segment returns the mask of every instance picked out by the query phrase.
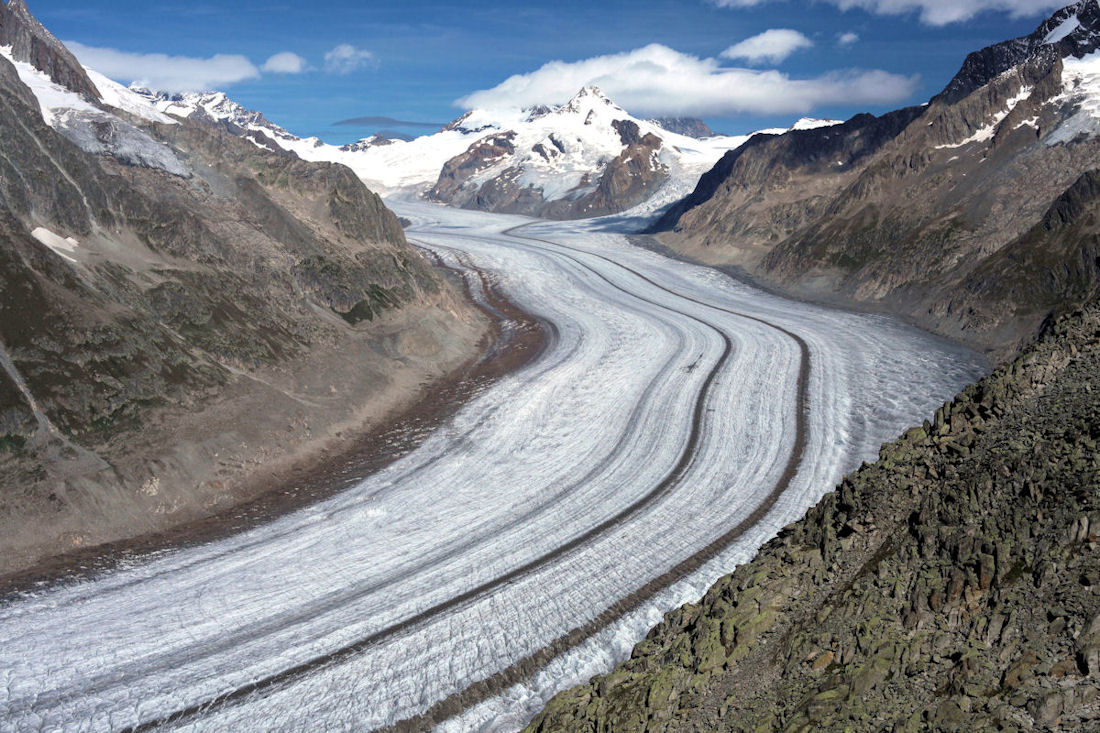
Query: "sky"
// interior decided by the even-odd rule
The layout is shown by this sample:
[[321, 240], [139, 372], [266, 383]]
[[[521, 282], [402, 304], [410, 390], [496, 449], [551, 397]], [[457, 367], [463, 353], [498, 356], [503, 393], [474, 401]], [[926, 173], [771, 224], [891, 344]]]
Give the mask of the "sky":
[[121, 0], [80, 1], [27, 0], [31, 10], [89, 66], [116, 79], [174, 91], [218, 89], [296, 134], [344, 144], [383, 129], [418, 135], [455, 118], [468, 107], [562, 103], [584, 84], [594, 83], [635, 116], [699, 116], [720, 132], [735, 134], [788, 125], [803, 116], [845, 119], [859, 112], [879, 113], [928, 100], [952, 78], [968, 52], [1030, 32], [1065, 0], [595, 0], [441, 2], [437, 0], [313, 0], [294, 3], [248, 0], [220, 4]]

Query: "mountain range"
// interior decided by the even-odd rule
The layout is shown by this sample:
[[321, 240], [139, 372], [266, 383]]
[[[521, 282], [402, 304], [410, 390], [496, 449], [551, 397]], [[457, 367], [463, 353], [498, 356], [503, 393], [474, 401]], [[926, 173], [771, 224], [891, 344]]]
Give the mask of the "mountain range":
[[[727, 151], [737, 148], [752, 136], [717, 136], [699, 121], [678, 119], [647, 121], [630, 115], [595, 87], [584, 87], [563, 106], [508, 110], [471, 110], [433, 134], [410, 140], [395, 139], [378, 134], [337, 148], [316, 138], [302, 139], [266, 119], [261, 113], [246, 109], [219, 92], [171, 95], [139, 89], [134, 90], [164, 114], [219, 122], [258, 145], [292, 152], [306, 160], [342, 163], [355, 171], [369, 187], [384, 194], [425, 196], [430, 200], [476, 210], [564, 219], [586, 218], [619, 213], [641, 205], [645, 213], [659, 210], [689, 193], [701, 175]], [[795, 124], [795, 130], [832, 125], [834, 121], [804, 119]], [[691, 134], [673, 132], [659, 125], [670, 125]]]
[[1094, 0], [1083, 0], [1056, 13], [1029, 35], [972, 53], [945, 89], [927, 104], [876, 117], [862, 114], [836, 127], [755, 137], [723, 158], [687, 198], [673, 206], [654, 227], [666, 247], [710, 264], [731, 266], [791, 294], [895, 312], [924, 327], [1003, 355], [1030, 341], [1051, 311], [1086, 301], [1095, 291], [1100, 271], [1096, 216], [1100, 115], [1100, 8]]

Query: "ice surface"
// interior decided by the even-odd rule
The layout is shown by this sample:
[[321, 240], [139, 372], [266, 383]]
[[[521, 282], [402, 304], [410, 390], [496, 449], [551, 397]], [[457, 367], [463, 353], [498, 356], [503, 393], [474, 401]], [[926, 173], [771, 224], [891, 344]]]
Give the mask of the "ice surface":
[[99, 91], [102, 99], [106, 104], [151, 122], [166, 124], [178, 124], [177, 120], [167, 114], [160, 112], [147, 98], [95, 71], [85, 67], [86, 72]]
[[[809, 361], [807, 443], [796, 477], [760, 522], [706, 564], [504, 694], [476, 706], [443, 729], [513, 730], [562, 687], [611, 668], [664, 612], [699, 595], [830, 489], [844, 473], [876, 455], [880, 443], [920, 420], [984, 369], [974, 356], [884, 317], [823, 310], [763, 294], [710, 269], [679, 263], [631, 246], [623, 236], [589, 231], [580, 225], [542, 223], [393, 200], [397, 212], [414, 223], [408, 236], [459, 269], [476, 266], [522, 307], [554, 325], [555, 336], [537, 360], [483, 392], [406, 457], [326, 501], [235, 537], [150, 558], [87, 581], [39, 590], [0, 606], [0, 718], [10, 730], [110, 730], [160, 719], [264, 679], [278, 680], [169, 725], [194, 730], [366, 730], [422, 713], [433, 704], [504, 669], [593, 618], [727, 532], [765, 503], [793, 455], [802, 348], [790, 333], [802, 338]], [[305, 663], [307, 673], [276, 677]]]
[[1100, 134], [1100, 52], [1095, 52], [1080, 59], [1070, 57], [1063, 60], [1063, 72], [1062, 76], [1063, 92], [1055, 101], [1071, 107], [1076, 111], [1046, 138], [1047, 144], [1052, 145], [1071, 141], [1081, 135], [1094, 137]]
[[810, 130], [839, 125], [844, 123], [842, 121], [836, 120], [808, 118], [802, 118], [789, 129], [794, 130]]
[[170, 147], [154, 139], [145, 132], [114, 115], [98, 110], [81, 110], [66, 108], [53, 111], [52, 126], [87, 153], [109, 155], [129, 165], [159, 169], [180, 177], [188, 178], [191, 173]]

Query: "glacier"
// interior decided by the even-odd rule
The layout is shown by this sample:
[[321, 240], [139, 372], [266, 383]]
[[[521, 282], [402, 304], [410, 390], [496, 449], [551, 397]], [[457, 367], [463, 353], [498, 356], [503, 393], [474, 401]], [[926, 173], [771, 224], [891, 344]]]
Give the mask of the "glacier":
[[[880, 444], [919, 421], [988, 368], [980, 356], [883, 316], [842, 312], [774, 297], [707, 268], [674, 261], [585, 223], [555, 223], [457, 210], [415, 201], [391, 200], [389, 205], [410, 222], [409, 239], [455, 269], [486, 278], [509, 299], [545, 323], [550, 337], [540, 357], [481, 392], [413, 452], [326, 501], [217, 542], [138, 557], [114, 570], [8, 597], [0, 606], [0, 717], [11, 730], [229, 730], [261, 724], [268, 729], [375, 729], [416, 718], [445, 730], [511, 730], [522, 726], [551, 695], [620, 661], [662, 614], [700, 595], [865, 460], [874, 460]], [[534, 668], [524, 661], [551, 647]]]

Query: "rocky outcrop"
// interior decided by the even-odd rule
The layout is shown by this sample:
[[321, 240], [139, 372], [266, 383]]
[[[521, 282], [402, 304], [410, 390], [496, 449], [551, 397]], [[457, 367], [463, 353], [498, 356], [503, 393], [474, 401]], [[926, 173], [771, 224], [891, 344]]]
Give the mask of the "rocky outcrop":
[[652, 133], [642, 135], [637, 125], [630, 121], [616, 121], [615, 126], [625, 146], [623, 152], [609, 163], [601, 176], [594, 192], [570, 204], [570, 210], [553, 218], [572, 218], [576, 216], [588, 218], [616, 213], [632, 207], [648, 199], [667, 180], [669, 171], [658, 157], [664, 141]]
[[703, 139], [715, 136], [714, 132], [705, 121], [695, 118], [683, 118], [665, 117], [651, 119], [650, 122], [661, 128], [677, 134], [696, 139]]
[[[447, 162], [441, 172], [437, 183], [429, 194], [429, 198], [436, 200], [456, 200], [457, 194], [471, 179], [515, 152], [514, 141], [517, 133], [509, 132], [488, 136], [478, 141], [465, 152]], [[496, 200], [486, 206], [506, 208], [509, 204]]]
[[[1041, 230], [1045, 215], [1094, 165], [1100, 146], [1100, 123], [1088, 113], [1095, 90], [1077, 59], [1100, 46], [1100, 6], [1088, 0], [1056, 13], [1031, 35], [973, 53], [950, 84], [925, 107], [903, 110], [881, 118], [857, 117], [844, 125], [753, 140], [725, 157], [688, 198], [672, 209], [659, 223], [664, 245], [710, 264], [733, 265], [789, 293], [896, 313], [921, 326], [1003, 357], [1029, 341], [1055, 304], [1083, 302], [1100, 282], [1078, 246], [1055, 244]], [[1038, 262], [1036, 271], [1012, 272], [1010, 262]]]
[[700, 602], [672, 611], [615, 671], [555, 697], [528, 730], [553, 731], [1061, 730], [1094, 729], [1100, 722], [1100, 454], [1100, 304], [1096, 302], [1049, 325], [1035, 346], [936, 412], [935, 418], [881, 449], [879, 461], [852, 474], [802, 520], [784, 529], [751, 561], [717, 583]]

